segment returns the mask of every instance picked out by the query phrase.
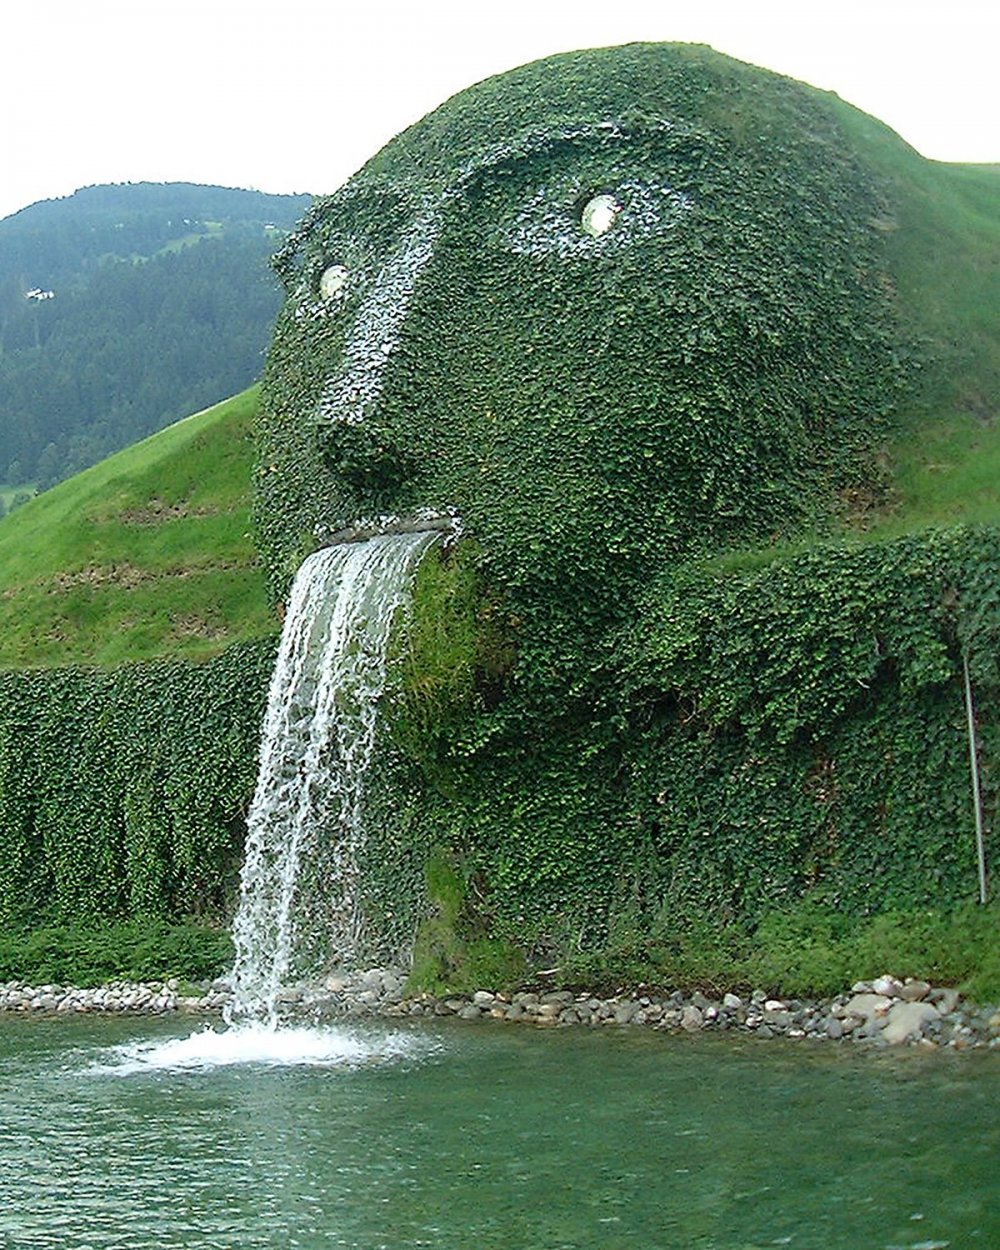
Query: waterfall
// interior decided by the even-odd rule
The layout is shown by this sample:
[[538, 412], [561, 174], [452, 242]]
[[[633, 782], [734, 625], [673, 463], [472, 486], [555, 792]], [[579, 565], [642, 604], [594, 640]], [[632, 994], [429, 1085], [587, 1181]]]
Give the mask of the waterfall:
[[234, 923], [233, 1003], [228, 1018], [275, 1021], [278, 995], [288, 980], [333, 964], [350, 965], [362, 946], [363, 924], [358, 898], [358, 852], [363, 842], [363, 795], [366, 772], [373, 752], [378, 698], [384, 690], [388, 636], [396, 609], [405, 601], [416, 565], [438, 534], [422, 532], [377, 536], [367, 541], [325, 548], [308, 557], [297, 574], [289, 600], [263, 726], [257, 786], [248, 817], [248, 832], [240, 899]]

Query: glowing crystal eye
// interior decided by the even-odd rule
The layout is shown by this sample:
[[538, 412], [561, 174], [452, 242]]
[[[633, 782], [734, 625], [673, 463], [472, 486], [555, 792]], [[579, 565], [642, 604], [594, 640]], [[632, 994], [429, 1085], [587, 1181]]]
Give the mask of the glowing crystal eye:
[[332, 265], [324, 270], [319, 280], [318, 288], [321, 299], [329, 300], [341, 290], [346, 283], [349, 275], [348, 269], [341, 265]]
[[621, 210], [621, 206], [611, 194], [601, 194], [592, 198], [584, 207], [581, 214], [581, 227], [584, 232], [592, 237], [598, 237], [604, 234], [610, 229]]

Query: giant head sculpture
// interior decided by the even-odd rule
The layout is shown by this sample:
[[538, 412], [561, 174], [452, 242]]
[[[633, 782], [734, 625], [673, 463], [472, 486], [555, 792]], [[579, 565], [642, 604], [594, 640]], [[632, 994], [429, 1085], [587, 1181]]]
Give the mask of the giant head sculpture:
[[891, 401], [894, 381], [889, 288], [879, 261], [878, 202], [873, 178], [839, 132], [833, 112], [819, 93], [696, 46], [640, 45], [554, 57], [470, 88], [392, 141], [338, 192], [318, 202], [276, 262], [287, 293], [265, 377], [257, 526], [278, 590], [309, 542], [360, 520], [454, 513], [522, 618], [572, 603], [577, 621], [614, 619], [662, 563], [787, 531], [834, 500]]

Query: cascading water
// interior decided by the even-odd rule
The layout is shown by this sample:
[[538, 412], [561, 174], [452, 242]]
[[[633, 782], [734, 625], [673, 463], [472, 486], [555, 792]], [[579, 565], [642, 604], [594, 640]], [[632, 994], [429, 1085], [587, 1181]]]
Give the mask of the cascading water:
[[268, 698], [256, 792], [250, 809], [240, 900], [234, 923], [233, 1001], [226, 1020], [275, 1023], [278, 997], [289, 977], [331, 963], [349, 965], [359, 950], [363, 925], [358, 903], [358, 854], [363, 838], [362, 806], [365, 776], [374, 749], [377, 702], [385, 686], [387, 641], [394, 614], [406, 598], [415, 567], [439, 534], [419, 532], [389, 535], [323, 549], [304, 561], [293, 585]]

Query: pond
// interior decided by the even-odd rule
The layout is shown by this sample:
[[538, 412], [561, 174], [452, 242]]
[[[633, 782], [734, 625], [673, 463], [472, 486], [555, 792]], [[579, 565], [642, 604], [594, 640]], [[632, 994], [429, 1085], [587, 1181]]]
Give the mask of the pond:
[[834, 1045], [664, 1035], [642, 1030], [549, 1030], [446, 1022], [303, 1030], [275, 1040], [192, 1035], [191, 1022], [83, 1017], [46, 1020], [0, 1017], [0, 1246], [93, 1250], [165, 1247], [489, 1250], [657, 1250], [756, 1250], [783, 1245], [798, 1250], [929, 1250], [1000, 1246], [1000, 1054], [888, 1053]]

